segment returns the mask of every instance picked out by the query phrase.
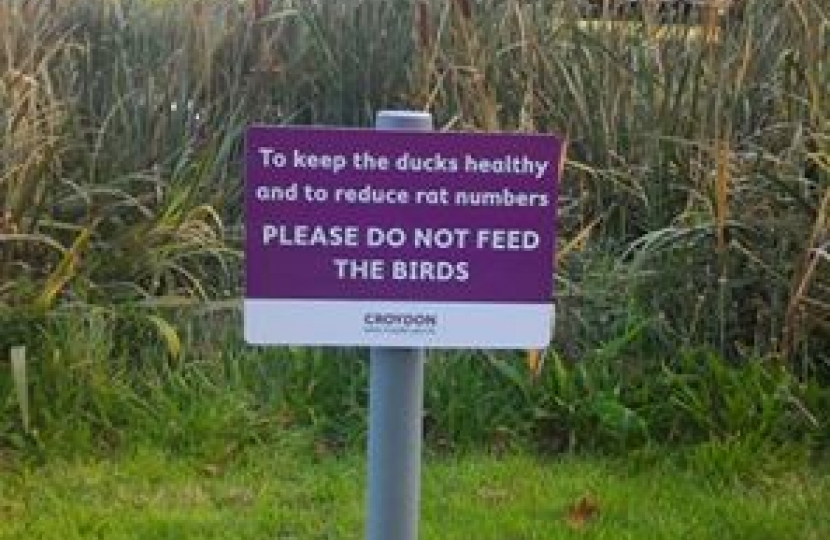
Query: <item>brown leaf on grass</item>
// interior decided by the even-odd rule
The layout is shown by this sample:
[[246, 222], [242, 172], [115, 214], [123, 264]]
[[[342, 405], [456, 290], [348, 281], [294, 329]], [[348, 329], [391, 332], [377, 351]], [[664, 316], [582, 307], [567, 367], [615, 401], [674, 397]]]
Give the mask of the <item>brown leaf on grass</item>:
[[565, 518], [566, 522], [570, 528], [577, 530], [583, 529], [587, 523], [598, 516], [599, 512], [599, 506], [597, 500], [593, 497], [589, 495], [583, 495], [576, 503], [568, 507]]

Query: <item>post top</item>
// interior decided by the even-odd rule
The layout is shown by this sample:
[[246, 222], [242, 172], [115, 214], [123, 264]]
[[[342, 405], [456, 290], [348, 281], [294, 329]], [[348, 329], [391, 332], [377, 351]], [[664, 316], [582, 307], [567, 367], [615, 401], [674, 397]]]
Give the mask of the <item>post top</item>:
[[433, 128], [433, 122], [432, 115], [428, 112], [424, 111], [404, 110], [382, 110], [377, 113], [375, 125], [376, 129], [385, 130], [431, 131]]

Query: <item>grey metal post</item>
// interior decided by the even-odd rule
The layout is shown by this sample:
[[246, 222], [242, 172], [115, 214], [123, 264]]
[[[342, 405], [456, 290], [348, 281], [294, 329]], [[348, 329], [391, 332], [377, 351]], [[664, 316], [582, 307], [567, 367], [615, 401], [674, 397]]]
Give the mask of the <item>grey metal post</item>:
[[[419, 511], [423, 397], [423, 383], [425, 356], [424, 349], [400, 348], [375, 348], [370, 350], [370, 396], [368, 458], [368, 499], [366, 540], [417, 540]], [[422, 131], [432, 131], [432, 118], [429, 113], [413, 111], [381, 111], [376, 118], [376, 129], [392, 129]]]

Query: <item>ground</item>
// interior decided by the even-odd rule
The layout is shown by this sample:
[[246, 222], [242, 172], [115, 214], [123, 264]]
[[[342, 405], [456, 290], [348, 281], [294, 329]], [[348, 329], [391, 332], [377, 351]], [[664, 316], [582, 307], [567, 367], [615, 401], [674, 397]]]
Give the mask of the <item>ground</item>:
[[[557, 458], [522, 455], [426, 456], [423, 477], [421, 536], [422, 540], [625, 539], [810, 540], [830, 537], [830, 470], [804, 464], [752, 475], [749, 479], [719, 475], [717, 469], [695, 467], [694, 462], [661, 452], [626, 458]], [[52, 460], [48, 464], [8, 468], [0, 474], [0, 539], [220, 539], [359, 539], [363, 537], [365, 461], [359, 451], [336, 454], [289, 436], [287, 443], [236, 450], [233, 446], [213, 456], [177, 457], [173, 449], [139, 448], [114, 457]]]

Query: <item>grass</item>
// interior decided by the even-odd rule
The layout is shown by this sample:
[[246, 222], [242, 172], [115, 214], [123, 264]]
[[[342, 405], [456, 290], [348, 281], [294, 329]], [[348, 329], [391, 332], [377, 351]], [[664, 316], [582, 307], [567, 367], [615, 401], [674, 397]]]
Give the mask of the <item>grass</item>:
[[72, 306], [130, 307], [236, 298], [240, 296], [241, 183], [240, 136], [250, 123], [368, 126], [377, 110], [395, 107], [430, 110], [442, 130], [560, 132], [569, 138], [569, 154], [559, 199], [557, 292], [559, 320], [556, 339], [582, 356], [611, 338], [630, 307], [650, 319], [658, 352], [692, 344], [713, 346], [730, 359], [777, 354], [801, 374], [826, 376], [829, 368], [830, 290], [826, 237], [830, 211], [827, 93], [830, 11], [822, 0], [747, 2], [738, 16], [703, 24], [719, 38], [706, 40], [693, 26], [680, 25], [662, 33], [653, 12], [634, 10], [626, 24], [583, 23], [574, 2], [559, 0], [369, 0], [340, 5], [312, 0], [226, 2], [219, 0], [199, 2], [33, 0], [0, 3], [0, 310], [17, 317]]
[[[684, 454], [659, 452], [634, 460], [566, 457], [552, 461], [524, 455], [499, 456], [479, 454], [427, 457], [423, 477], [421, 538], [438, 540], [579, 538], [594, 539], [818, 539], [830, 536], [830, 520], [822, 510], [830, 505], [830, 470], [793, 462], [771, 474], [761, 465], [745, 480], [716, 474], [689, 457], [700, 450], [688, 449]], [[92, 538], [123, 539], [356, 539], [363, 537], [365, 464], [360, 453], [330, 454], [314, 444], [313, 439], [296, 430], [286, 432], [279, 442], [211, 456], [185, 456], [173, 449], [142, 445], [104, 460], [77, 459], [52, 462], [44, 466], [0, 470], [0, 539], [30, 538], [67, 540]], [[780, 458], [759, 456], [758, 463]], [[586, 499], [580, 514], [579, 500]]]
[[[39, 339], [30, 343], [24, 362], [0, 364], [0, 449], [7, 448], [23, 459], [42, 460], [87, 454], [107, 454], [140, 442], [207, 454], [233, 440], [240, 444], [277, 440], [285, 427], [311, 429], [334, 447], [359, 448], [364, 444], [368, 393], [368, 351], [356, 349], [250, 347], [241, 343], [239, 316], [227, 313], [177, 318], [178, 339], [173, 339], [144, 317], [129, 318], [121, 311], [79, 312], [63, 318], [53, 317], [40, 323]], [[432, 447], [447, 450], [536, 448], [545, 453], [592, 452], [621, 453], [651, 445], [687, 444], [738, 438], [752, 445], [797, 443], [818, 451], [830, 444], [830, 390], [818, 382], [796, 378], [773, 359], [759, 358], [732, 365], [712, 351], [691, 349], [655, 357], [642, 345], [645, 326], [634, 318], [615, 338], [578, 361], [552, 350], [540, 356], [534, 369], [518, 351], [433, 351], [426, 368], [425, 403], [425, 437]]]

